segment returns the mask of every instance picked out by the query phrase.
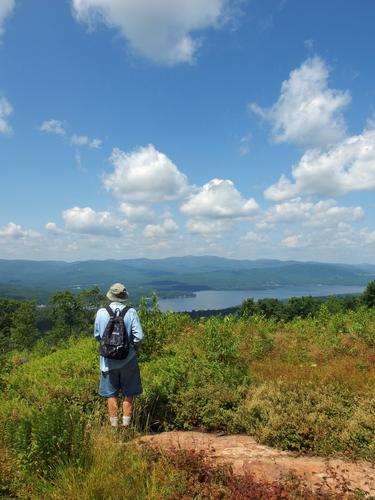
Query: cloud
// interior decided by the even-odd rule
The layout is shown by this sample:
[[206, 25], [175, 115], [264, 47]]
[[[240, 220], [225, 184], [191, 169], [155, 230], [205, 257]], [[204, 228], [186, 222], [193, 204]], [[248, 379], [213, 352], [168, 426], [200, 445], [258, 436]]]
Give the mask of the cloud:
[[[65, 210], [62, 215], [67, 230], [78, 233], [87, 234], [109, 236], [119, 236], [121, 233], [121, 229], [110, 213], [106, 211], [102, 212], [97, 212], [89, 207], [84, 207], [82, 208], [77, 206], [70, 209]], [[52, 226], [50, 228], [51, 231]]]
[[375, 128], [367, 128], [360, 135], [349, 137], [324, 152], [314, 149], [306, 151], [299, 162], [292, 170], [293, 183], [283, 174], [278, 182], [265, 190], [265, 197], [271, 200], [280, 201], [287, 199], [302, 193], [329, 196], [343, 195], [355, 190], [370, 190], [375, 189]]
[[54, 119], [50, 119], [45, 121], [40, 125], [39, 130], [43, 132], [64, 136], [66, 135], [65, 123], [63, 121]]
[[92, 149], [98, 149], [100, 148], [102, 144], [102, 140], [100, 139], [94, 138], [96, 139], [91, 139], [89, 143], [89, 147]]
[[10, 222], [0, 229], [0, 237], [14, 239], [34, 239], [40, 237], [39, 233], [32, 230], [24, 230], [21, 226], [16, 224], [12, 222]]
[[0, 97], [0, 134], [11, 134], [12, 132], [12, 127], [9, 125], [8, 120], [9, 116], [13, 113], [13, 109], [11, 105], [8, 100], [4, 97]]
[[128, 41], [132, 49], [158, 64], [171, 65], [179, 63], [192, 62], [201, 43], [201, 39], [191, 34], [209, 27], [214, 27], [223, 19], [225, 7], [227, 0], [109, 0], [72, 0], [72, 5], [74, 16], [78, 21], [86, 23], [92, 28], [99, 22], [104, 22], [108, 27], [117, 29]]
[[102, 140], [96, 138], [91, 140], [88, 136], [82, 135], [73, 134], [71, 137], [71, 144], [72, 144], [79, 147], [86, 146], [92, 149], [98, 149], [100, 148], [102, 144]]
[[301, 234], [294, 234], [296, 235], [292, 235], [288, 236], [281, 241], [282, 245], [288, 248], [302, 248], [310, 245], [305, 235]]
[[240, 143], [239, 152], [240, 156], [244, 156], [248, 155], [250, 151], [250, 147], [252, 138], [252, 134], [250, 133], [248, 133], [248, 134], [241, 138]]
[[224, 232], [231, 230], [233, 228], [233, 224], [228, 220], [209, 220], [202, 218], [196, 218], [187, 220], [186, 226], [190, 233], [195, 234], [205, 235], [206, 236], [219, 235]]
[[321, 201], [315, 204], [310, 215], [304, 225], [312, 227], [330, 227], [338, 225], [343, 222], [356, 222], [364, 217], [364, 210], [360, 207], [341, 207], [335, 205], [335, 200], [328, 200], [324, 201]]
[[306, 60], [301, 66], [290, 73], [289, 79], [283, 82], [279, 99], [270, 109], [264, 109], [254, 103], [249, 104], [250, 109], [257, 115], [271, 123], [275, 142], [288, 142], [307, 147], [324, 147], [343, 139], [346, 133], [345, 122], [342, 113], [343, 109], [351, 101], [350, 92], [328, 88], [329, 71], [324, 61], [316, 56]]
[[167, 236], [178, 231], [178, 226], [174, 220], [170, 216], [164, 220], [162, 224], [150, 224], [145, 227], [143, 233], [146, 238], [162, 238]]
[[[39, 130], [43, 132], [58, 135], [63, 137], [67, 135], [67, 127], [64, 121], [53, 119], [44, 121], [39, 127]], [[102, 140], [97, 138], [91, 138], [85, 135], [80, 135], [73, 133], [70, 138], [70, 142], [73, 146], [82, 147], [88, 147], [92, 149], [99, 149], [102, 144]]]
[[53, 234], [59, 235], [64, 233], [64, 231], [60, 228], [59, 228], [55, 222], [47, 222], [49, 223], [45, 224], [45, 229], [49, 232]]
[[368, 227], [357, 229], [347, 222], [340, 221], [336, 227], [328, 227], [306, 233], [301, 232], [288, 234], [281, 242], [282, 246], [292, 249], [308, 249], [313, 252], [314, 256], [323, 249], [330, 251], [330, 259], [336, 259], [337, 255], [348, 249], [354, 249], [356, 254], [361, 248], [371, 248], [375, 243], [375, 231], [367, 228]]
[[348, 222], [352, 222], [360, 220], [364, 215], [364, 210], [360, 207], [343, 207], [337, 206], [335, 199], [322, 200], [316, 203], [308, 201], [304, 201], [300, 198], [296, 198], [287, 202], [274, 205], [267, 211], [263, 219], [260, 223], [267, 227], [272, 227], [277, 224], [282, 223], [301, 223], [305, 226], [316, 227], [331, 227], [337, 225], [343, 221]]
[[6, 18], [12, 13], [15, 7], [15, 0], [1, 0], [0, 3], [0, 34], [1, 36], [4, 32], [4, 26]]
[[[371, 244], [375, 243], [375, 230], [372, 231], [367, 228], [362, 228], [359, 233], [360, 237], [360, 238], [364, 244]], [[358, 242], [358, 240], [356, 237], [356, 241]]]
[[179, 171], [172, 161], [164, 154], [158, 151], [152, 144], [148, 146], [140, 148], [130, 153], [123, 152], [119, 149], [114, 149], [111, 157], [111, 161], [114, 166], [114, 172], [104, 177], [103, 181], [105, 188], [118, 198], [132, 204], [148, 204], [176, 199], [182, 196], [187, 190], [187, 179], [185, 175]]
[[193, 194], [187, 202], [183, 204], [181, 208], [182, 212], [190, 216], [196, 217], [217, 218], [243, 218], [255, 215], [259, 211], [259, 206], [253, 198], [246, 200], [242, 199], [240, 192], [235, 187], [231, 180], [214, 179], [202, 186], [197, 194]]
[[87, 136], [73, 134], [71, 138], [71, 143], [76, 146], [86, 146], [89, 144], [90, 140]]
[[142, 222], [148, 222], [156, 217], [155, 212], [147, 206], [141, 205], [134, 205], [124, 202], [120, 206], [121, 213], [123, 212], [127, 219], [131, 222], [137, 223]]
[[279, 180], [276, 184], [272, 185], [265, 190], [264, 193], [265, 198], [275, 201], [280, 201], [285, 200], [294, 196], [298, 195], [300, 191], [297, 186], [297, 185], [292, 183], [283, 173]]
[[248, 232], [243, 237], [242, 235], [241, 240], [244, 241], [256, 243], [267, 243], [271, 241], [269, 237], [264, 235], [260, 235], [252, 231]]

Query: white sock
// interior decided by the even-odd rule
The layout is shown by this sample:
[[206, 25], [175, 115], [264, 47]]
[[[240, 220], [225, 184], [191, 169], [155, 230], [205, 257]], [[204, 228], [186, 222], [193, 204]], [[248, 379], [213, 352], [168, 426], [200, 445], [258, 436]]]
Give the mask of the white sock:
[[129, 416], [123, 416], [122, 418], [123, 426], [127, 426], [126, 427], [130, 425], [131, 417]]
[[117, 427], [118, 425], [118, 417], [110, 417], [112, 416], [109, 417], [110, 421], [112, 427]]

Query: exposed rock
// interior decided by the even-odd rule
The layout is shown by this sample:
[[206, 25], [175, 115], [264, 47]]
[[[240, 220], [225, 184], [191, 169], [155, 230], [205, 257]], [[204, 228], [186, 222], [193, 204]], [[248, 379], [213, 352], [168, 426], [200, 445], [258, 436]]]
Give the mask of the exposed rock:
[[168, 450], [175, 449], [203, 451], [209, 460], [218, 465], [231, 465], [234, 473], [240, 475], [251, 473], [259, 480], [276, 481], [292, 472], [302, 478], [310, 487], [315, 488], [326, 485], [333, 487], [339, 481], [348, 483], [351, 490], [360, 489], [375, 496], [375, 469], [372, 464], [365, 462], [356, 462], [337, 459], [328, 459], [320, 457], [301, 456], [293, 453], [281, 451], [265, 446], [259, 445], [251, 436], [237, 435], [221, 435], [198, 432], [180, 432], [174, 431], [140, 437], [140, 441], [160, 450]]

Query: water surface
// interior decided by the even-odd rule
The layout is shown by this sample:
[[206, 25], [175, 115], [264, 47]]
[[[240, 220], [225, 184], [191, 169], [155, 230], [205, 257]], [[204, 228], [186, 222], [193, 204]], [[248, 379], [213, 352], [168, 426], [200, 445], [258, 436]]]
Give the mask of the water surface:
[[256, 300], [263, 298], [269, 298], [286, 299], [293, 296], [299, 297], [304, 296], [321, 296], [351, 294], [362, 293], [366, 286], [325, 285], [306, 285], [304, 286], [289, 286], [260, 290], [232, 290], [224, 291], [208, 290], [195, 292], [195, 297], [182, 297], [166, 299], [160, 299], [160, 307], [162, 311], [170, 310], [176, 312], [199, 310], [212, 310], [223, 309], [240, 305], [244, 299], [251, 297]]

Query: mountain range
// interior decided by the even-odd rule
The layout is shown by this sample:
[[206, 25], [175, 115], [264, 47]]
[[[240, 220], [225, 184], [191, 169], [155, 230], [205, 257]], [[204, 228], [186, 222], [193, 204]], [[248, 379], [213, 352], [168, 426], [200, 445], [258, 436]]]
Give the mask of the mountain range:
[[97, 286], [104, 292], [112, 282], [123, 282], [130, 291], [133, 301], [137, 301], [141, 295], [147, 296], [154, 290], [161, 297], [167, 297], [191, 294], [195, 291], [204, 290], [231, 290], [262, 289], [282, 286], [319, 284], [326, 285], [365, 285], [375, 278], [375, 265], [366, 264], [356, 265], [327, 263], [271, 260], [236, 260], [213, 256], [187, 256], [159, 259], [96, 260], [70, 262], [58, 261], [0, 260], [0, 295], [17, 298], [33, 298], [43, 302], [56, 290], [78, 290]]

